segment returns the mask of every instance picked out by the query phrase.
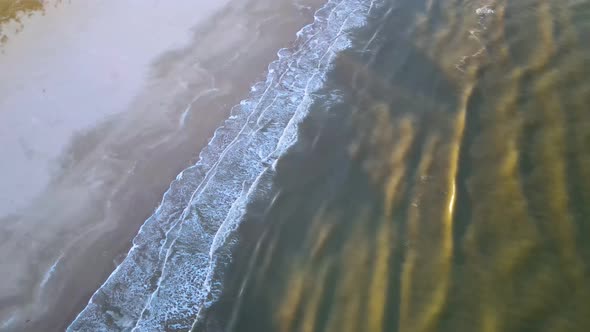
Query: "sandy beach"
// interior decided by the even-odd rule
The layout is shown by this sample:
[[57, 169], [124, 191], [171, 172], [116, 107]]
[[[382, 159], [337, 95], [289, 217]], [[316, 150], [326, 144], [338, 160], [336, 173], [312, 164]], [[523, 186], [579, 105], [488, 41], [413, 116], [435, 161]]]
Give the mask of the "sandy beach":
[[83, 4], [65, 3], [22, 21], [24, 29], [7, 42], [0, 57], [0, 146], [3, 152], [0, 168], [0, 272], [4, 278], [0, 286], [0, 331], [62, 331], [85, 305], [90, 297], [123, 258], [140, 226], [153, 212], [170, 183], [180, 171], [196, 161], [199, 153], [233, 106], [247, 95], [251, 86], [264, 77], [267, 67], [281, 47], [288, 47], [300, 28], [313, 20], [313, 11], [323, 2], [315, 0], [298, 1], [242, 0], [210, 1], [175, 2], [175, 8], [161, 1], [141, 2], [91, 1]]

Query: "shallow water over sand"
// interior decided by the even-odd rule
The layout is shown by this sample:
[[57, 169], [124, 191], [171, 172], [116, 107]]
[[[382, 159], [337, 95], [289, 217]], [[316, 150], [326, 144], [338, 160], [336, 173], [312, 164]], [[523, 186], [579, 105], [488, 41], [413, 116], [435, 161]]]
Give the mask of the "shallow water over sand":
[[587, 331], [590, 327], [590, 247], [587, 242], [590, 228], [590, 79], [590, 2], [541, 0], [509, 1], [455, 0], [433, 1], [373, 1], [369, 10], [361, 4], [355, 8], [369, 16], [367, 24], [348, 33], [353, 47], [340, 53], [324, 87], [318, 91], [308, 116], [299, 127], [300, 141], [278, 161], [268, 196], [249, 206], [239, 230], [240, 243], [225, 278], [225, 292], [196, 331], [421, 331]]

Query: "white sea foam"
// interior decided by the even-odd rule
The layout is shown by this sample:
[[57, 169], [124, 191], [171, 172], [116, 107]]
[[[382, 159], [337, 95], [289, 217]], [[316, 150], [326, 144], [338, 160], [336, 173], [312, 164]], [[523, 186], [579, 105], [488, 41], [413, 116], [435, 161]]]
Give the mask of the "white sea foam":
[[211, 93], [219, 91], [219, 89], [215, 88], [211, 88], [203, 91], [198, 94], [191, 101], [186, 107], [184, 111], [182, 113], [179, 119], [179, 128], [185, 127], [186, 122], [188, 116], [189, 118], [189, 114], [194, 103], [203, 97]]
[[484, 16], [491, 15], [495, 13], [495, 11], [487, 5], [476, 9], [476, 11], [475, 11], [477, 15]]
[[40, 284], [40, 288], [43, 289], [47, 283], [53, 276], [55, 273], [59, 263], [60, 263], [64, 256], [63, 252], [50, 267], [45, 274]]
[[296, 45], [292, 48], [278, 50], [278, 59], [269, 65], [266, 81], [254, 85], [248, 98], [232, 109], [230, 118], [215, 133], [209, 145], [202, 151], [198, 162], [178, 175], [165, 194], [161, 204], [141, 228], [128, 255], [92, 297], [89, 303], [70, 326], [67, 331], [188, 331], [201, 310], [215, 301], [222, 288], [218, 274], [230, 260], [229, 249], [236, 242], [235, 233], [248, 203], [268, 191], [276, 160], [297, 141], [297, 125], [306, 117], [315, 98], [315, 92], [323, 86], [326, 73], [333, 63], [335, 55], [351, 46], [347, 31], [364, 24], [370, 8], [374, 8], [376, 0], [369, 3], [362, 0], [334, 0], [327, 3], [315, 13], [315, 21], [298, 32]]

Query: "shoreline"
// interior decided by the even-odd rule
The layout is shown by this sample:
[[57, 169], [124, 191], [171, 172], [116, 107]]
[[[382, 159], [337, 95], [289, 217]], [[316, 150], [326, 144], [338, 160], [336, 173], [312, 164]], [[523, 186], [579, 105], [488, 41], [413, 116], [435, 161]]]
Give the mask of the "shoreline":
[[[64, 159], [60, 176], [55, 176], [48, 193], [42, 194], [31, 214], [19, 217], [12, 227], [32, 222], [42, 227], [43, 215], [56, 215], [53, 220], [61, 230], [54, 239], [44, 238], [41, 245], [46, 247], [42, 254], [36, 253], [38, 278], [35, 298], [17, 318], [21, 322], [11, 326], [20, 331], [59, 331], [68, 326], [86, 304], [89, 298], [114, 269], [113, 261], [126, 254], [138, 229], [153, 212], [162, 196], [176, 175], [195, 162], [198, 153], [208, 142], [214, 131], [228, 117], [231, 108], [247, 95], [250, 87], [266, 72], [268, 63], [276, 58], [276, 51], [290, 44], [298, 30], [314, 18], [299, 11], [292, 3], [280, 4], [255, 1], [272, 13], [270, 23], [281, 23], [281, 29], [272, 31], [260, 30], [257, 38], [243, 45], [244, 37], [252, 31], [246, 28], [262, 18], [252, 12], [250, 17], [236, 9], [214, 15], [196, 29], [189, 46], [165, 53], [156, 59], [146, 88], [135, 100], [130, 107], [133, 111], [111, 117], [107, 123], [77, 136]], [[187, 90], [172, 96], [165, 96], [164, 101], [154, 106], [159, 97], [157, 93], [179, 77], [187, 77]], [[219, 38], [240, 19], [245, 28], [231, 38]], [[227, 42], [216, 48], [202, 44], [203, 40], [214, 42], [221, 39]], [[208, 68], [186, 73], [186, 68], [193, 68], [196, 63], [206, 63]], [[41, 317], [31, 317], [41, 308], [50, 308]], [[245, 1], [236, 1], [245, 9], [252, 1]], [[206, 89], [212, 90], [198, 98], [193, 97]], [[0, 307], [0, 317], [5, 317], [4, 308]], [[95, 183], [89, 179], [89, 173], [93, 173]], [[46, 266], [45, 273], [38, 267]], [[216, 85], [211, 87], [211, 77]], [[71, 204], [65, 210], [63, 204]], [[45, 275], [51, 269], [51, 276]]]

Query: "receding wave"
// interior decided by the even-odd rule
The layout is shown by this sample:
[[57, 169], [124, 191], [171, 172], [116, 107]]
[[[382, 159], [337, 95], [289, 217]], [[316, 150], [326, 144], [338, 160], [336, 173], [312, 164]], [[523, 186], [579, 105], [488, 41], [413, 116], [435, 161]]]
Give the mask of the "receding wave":
[[248, 98], [232, 109], [231, 116], [215, 133], [208, 146], [201, 152], [199, 162], [180, 173], [164, 196], [162, 203], [141, 228], [126, 258], [95, 293], [86, 307], [69, 327], [67, 331], [185, 331], [191, 328], [201, 310], [215, 301], [222, 290], [221, 273], [231, 258], [228, 250], [238, 241], [234, 235], [246, 205], [254, 196], [265, 195], [278, 158], [297, 141], [297, 125], [306, 117], [315, 97], [314, 93], [323, 86], [326, 73], [333, 63], [336, 54], [352, 45], [346, 31], [363, 25], [367, 14], [376, 4], [357, 0], [329, 1], [315, 13], [314, 22], [299, 31], [294, 47], [278, 51], [278, 59], [269, 65], [266, 81], [254, 85]]

